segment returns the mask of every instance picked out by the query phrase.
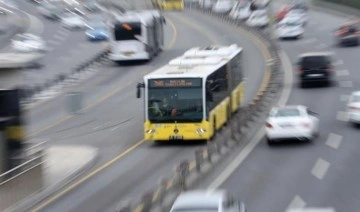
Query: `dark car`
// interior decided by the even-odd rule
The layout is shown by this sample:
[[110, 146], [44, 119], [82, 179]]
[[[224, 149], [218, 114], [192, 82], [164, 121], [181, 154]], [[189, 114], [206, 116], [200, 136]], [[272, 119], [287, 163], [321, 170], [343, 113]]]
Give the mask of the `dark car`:
[[354, 45], [358, 46], [360, 43], [360, 22], [358, 21], [355, 22], [347, 23], [338, 28], [335, 32], [335, 35], [336, 43], [338, 46], [347, 45]]
[[305, 87], [306, 83], [311, 82], [319, 83], [320, 82], [324, 82], [328, 85], [332, 85], [334, 81], [334, 73], [331, 54], [326, 52], [315, 52], [313, 53], [307, 53], [300, 55], [297, 63], [298, 67], [298, 74], [301, 87]]

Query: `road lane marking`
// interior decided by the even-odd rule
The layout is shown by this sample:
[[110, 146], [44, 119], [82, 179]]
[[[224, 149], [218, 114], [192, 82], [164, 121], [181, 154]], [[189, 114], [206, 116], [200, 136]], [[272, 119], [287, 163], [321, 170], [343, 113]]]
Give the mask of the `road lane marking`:
[[330, 134], [326, 142], [326, 146], [327, 145], [332, 148], [334, 149], [338, 149], [342, 141], [342, 136], [337, 134], [331, 133]]
[[305, 207], [306, 206], [306, 202], [298, 195], [296, 195], [289, 204], [286, 211], [290, 209], [294, 209], [298, 208], [300, 209]]
[[[221, 186], [231, 175], [243, 162], [247, 157], [255, 148], [260, 142], [265, 134], [265, 130], [263, 126], [257, 133], [238, 155], [224, 170], [208, 187], [210, 189], [215, 189]], [[282, 49], [280, 52], [281, 64], [283, 65], [284, 77], [283, 81], [288, 83], [289, 86], [284, 86], [281, 96], [278, 102], [279, 106], [285, 105], [290, 95], [292, 87], [293, 75], [293, 68], [289, 58]]]
[[325, 160], [321, 158], [319, 158], [314, 165], [311, 171], [311, 174], [317, 178], [321, 180], [323, 179], [327, 172], [329, 168], [330, 164], [330, 163]]
[[292, 209], [300, 208], [304, 208], [306, 206], [306, 202], [298, 195], [296, 195], [289, 204], [287, 208], [287, 210]]
[[347, 122], [348, 120], [348, 113], [345, 111], [338, 111], [336, 117], [336, 119], [340, 121]]
[[[39, 134], [40, 133], [52, 128], [75, 116], [69, 115], [67, 115], [59, 120], [47, 126], [36, 131], [28, 136], [29, 137], [33, 137]], [[83, 109], [88, 109], [102, 102], [119, 92], [126, 87], [127, 86], [121, 85], [97, 101], [93, 102], [95, 103], [90, 104]], [[177, 36], [177, 29], [176, 27], [171, 20], [168, 20], [173, 30], [173, 39], [166, 45], [166, 49], [170, 49], [174, 46]], [[34, 107], [38, 105], [37, 104], [35, 105], [28, 108], [30, 109]], [[131, 83], [130, 81], [127, 85]]]
[[352, 81], [340, 81], [339, 84], [340, 87], [345, 88], [349, 88], [353, 87], [353, 85]]
[[140, 141], [123, 152], [111, 160], [99, 167], [97, 169], [78, 180], [74, 183], [67, 187], [63, 190], [45, 201], [30, 211], [35, 212], [36, 212], [40, 211], [53, 202], [67, 193], [80, 185], [97, 174], [110, 166], [133, 151], [145, 142], [145, 140]]
[[190, 26], [192, 28], [196, 31], [203, 35], [211, 41], [213, 45], [215, 45], [219, 44], [218, 39], [216, 37], [212, 36], [212, 33], [210, 32], [205, 28], [198, 24], [191, 22], [187, 19], [182, 17], [182, 16], [171, 14], [171, 16], [175, 16], [177, 20], [185, 24], [186, 25]]
[[347, 102], [349, 100], [350, 96], [351, 95], [346, 94], [342, 94], [340, 97], [340, 101], [345, 102]]
[[336, 76], [348, 76], [349, 75], [349, 71], [345, 69], [343, 70], [337, 70], [336, 72]]
[[172, 20], [169, 20], [171, 19], [165, 17], [165, 18], [167, 22], [168, 24], [169, 22], [171, 29], [172, 27], [173, 34], [172, 38], [165, 49], [169, 49], [174, 46], [175, 43], [177, 39], [177, 30], [175, 25]]

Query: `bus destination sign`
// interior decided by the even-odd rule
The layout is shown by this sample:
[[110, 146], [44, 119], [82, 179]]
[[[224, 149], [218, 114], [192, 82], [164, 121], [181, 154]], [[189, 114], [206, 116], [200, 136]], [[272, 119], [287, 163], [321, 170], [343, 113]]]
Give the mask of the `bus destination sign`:
[[177, 79], [171, 78], [173, 79], [150, 79], [149, 82], [149, 87], [153, 88], [170, 87], [199, 87], [203, 84], [200, 82], [202, 82], [200, 78], [185, 78]]

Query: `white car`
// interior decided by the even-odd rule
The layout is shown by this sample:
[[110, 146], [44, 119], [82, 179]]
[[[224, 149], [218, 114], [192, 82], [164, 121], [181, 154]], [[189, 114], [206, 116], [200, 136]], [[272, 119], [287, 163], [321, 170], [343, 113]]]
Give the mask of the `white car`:
[[226, 13], [230, 12], [230, 11], [234, 5], [236, 3], [232, 0], [219, 0], [213, 5], [212, 10], [213, 12], [218, 13]]
[[356, 91], [351, 94], [347, 104], [348, 119], [350, 123], [353, 123], [359, 125], [360, 123], [360, 91]]
[[249, 18], [251, 14], [250, 5], [252, 5], [248, 2], [244, 2], [240, 3], [236, 3], [236, 4], [232, 9], [229, 14], [229, 15], [232, 19], [236, 19], [245, 20]]
[[11, 42], [11, 44], [12, 48], [19, 52], [42, 52], [47, 51], [47, 46], [45, 41], [40, 37], [36, 35], [28, 33], [23, 33], [25, 34], [19, 34], [15, 36], [14, 37]]
[[297, 39], [303, 36], [305, 30], [304, 29], [303, 25], [297, 22], [286, 21], [282, 21], [277, 24], [276, 25], [276, 33], [278, 38], [280, 39], [293, 38]]
[[269, 17], [267, 11], [268, 10], [257, 10], [253, 12], [252, 13], [246, 22], [247, 25], [253, 27], [266, 27], [269, 23]]
[[289, 106], [275, 107], [271, 109], [270, 114], [266, 122], [266, 138], [269, 145], [277, 141], [289, 139], [294, 139], [302, 141], [312, 141], [319, 133], [319, 119], [314, 115], [317, 115], [306, 107], [301, 105], [291, 105]]
[[306, 11], [302, 9], [292, 9], [285, 15], [284, 19], [287, 20], [295, 20], [303, 25], [306, 25], [308, 21], [308, 16]]
[[179, 195], [171, 207], [170, 212], [203, 212], [207, 211], [216, 212], [223, 212], [227, 211], [238, 212], [246, 212], [245, 206], [243, 203], [237, 200], [227, 192], [223, 190], [205, 191], [207, 190], [194, 190], [192, 191], [187, 191]]
[[87, 26], [85, 18], [79, 15], [72, 12], [66, 12], [61, 18], [61, 22], [64, 27], [70, 29], [85, 29]]

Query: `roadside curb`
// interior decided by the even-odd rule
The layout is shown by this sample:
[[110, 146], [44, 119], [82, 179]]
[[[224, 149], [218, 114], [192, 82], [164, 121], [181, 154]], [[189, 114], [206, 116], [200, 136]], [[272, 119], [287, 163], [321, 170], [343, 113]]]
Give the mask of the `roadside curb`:
[[311, 3], [313, 7], [313, 9], [320, 11], [326, 12], [332, 14], [343, 17], [355, 16], [360, 17], [360, 11], [359, 9], [355, 9], [348, 6], [346, 6], [339, 4], [328, 2], [326, 2], [322, 0], [312, 0]]
[[99, 157], [98, 149], [93, 147], [88, 146], [87, 148], [89, 148], [93, 149], [92, 157], [83, 165], [67, 174], [68, 175], [61, 180], [60, 180], [56, 183], [33, 194], [28, 196], [24, 200], [5, 210], [5, 212], [20, 211], [30, 211], [32, 207], [33, 207], [48, 197], [52, 195], [68, 185], [84, 173], [89, 170], [94, 166], [97, 161]]

